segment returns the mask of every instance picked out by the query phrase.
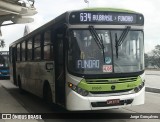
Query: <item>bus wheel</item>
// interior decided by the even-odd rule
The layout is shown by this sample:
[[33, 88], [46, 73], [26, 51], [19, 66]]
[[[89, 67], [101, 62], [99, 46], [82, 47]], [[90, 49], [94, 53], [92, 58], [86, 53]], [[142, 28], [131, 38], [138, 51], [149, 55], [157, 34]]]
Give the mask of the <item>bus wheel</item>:
[[48, 106], [52, 106], [52, 94], [51, 89], [48, 83], [46, 85], [45, 83], [44, 89], [43, 96], [46, 103], [50, 105]]
[[21, 86], [21, 80], [19, 75], [18, 78], [18, 82], [19, 92], [22, 94], [24, 94], [24, 91]]

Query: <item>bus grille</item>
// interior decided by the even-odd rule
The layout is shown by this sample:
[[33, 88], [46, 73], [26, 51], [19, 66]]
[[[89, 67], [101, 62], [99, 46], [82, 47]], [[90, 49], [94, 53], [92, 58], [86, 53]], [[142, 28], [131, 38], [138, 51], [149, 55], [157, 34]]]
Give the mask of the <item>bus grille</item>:
[[108, 84], [121, 83], [128, 82], [132, 82], [136, 81], [138, 77], [132, 77], [128, 78], [124, 78], [114, 79], [109, 79], [97, 80], [93, 79], [95, 80], [91, 80], [89, 79], [85, 81], [89, 84]]
[[123, 90], [113, 91], [97, 91], [99, 92], [95, 91], [97, 92], [91, 91], [89, 92], [92, 94], [109, 94], [113, 93], [111, 94], [122, 93], [128, 92], [134, 89], [125, 89], [127, 90]]

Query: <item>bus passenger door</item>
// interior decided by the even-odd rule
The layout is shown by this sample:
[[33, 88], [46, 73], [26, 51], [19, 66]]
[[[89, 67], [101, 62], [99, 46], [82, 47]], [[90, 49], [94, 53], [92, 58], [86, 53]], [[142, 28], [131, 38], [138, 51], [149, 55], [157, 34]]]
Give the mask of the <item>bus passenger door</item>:
[[64, 65], [65, 63], [64, 58], [65, 60], [64, 55], [64, 48], [63, 35], [64, 34], [60, 33], [61, 34], [57, 33], [55, 39], [56, 37], [55, 42], [56, 40], [55, 47], [55, 89], [56, 103], [58, 104], [65, 105], [65, 70]]

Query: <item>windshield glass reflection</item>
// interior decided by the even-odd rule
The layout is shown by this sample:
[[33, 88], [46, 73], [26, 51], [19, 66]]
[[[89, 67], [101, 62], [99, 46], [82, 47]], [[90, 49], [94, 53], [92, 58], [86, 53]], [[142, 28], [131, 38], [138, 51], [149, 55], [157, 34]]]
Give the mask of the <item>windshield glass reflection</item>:
[[96, 30], [97, 33], [100, 38], [102, 38], [103, 43], [104, 47], [104, 53], [103, 55], [103, 50], [98, 46], [97, 42], [89, 30], [71, 30], [70, 33], [68, 55], [68, 67], [69, 71], [80, 74], [97, 74], [118, 73], [124, 73], [141, 71], [144, 69], [143, 52], [143, 32], [141, 31], [129, 31], [125, 39], [122, 44], [118, 47], [118, 58], [116, 55], [115, 36], [116, 34], [119, 39], [121, 35], [123, 31], [124, 30]]

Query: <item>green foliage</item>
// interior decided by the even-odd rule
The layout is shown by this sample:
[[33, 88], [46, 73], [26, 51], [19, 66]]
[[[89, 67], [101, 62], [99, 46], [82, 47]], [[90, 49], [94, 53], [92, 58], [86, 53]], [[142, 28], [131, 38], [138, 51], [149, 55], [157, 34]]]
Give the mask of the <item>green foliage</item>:
[[156, 45], [155, 47], [156, 48], [152, 50], [151, 54], [146, 54], [144, 55], [145, 61], [145, 67], [151, 66], [155, 67], [160, 68], [160, 45]]
[[160, 69], [160, 45], [156, 45], [158, 46], [155, 46], [155, 48], [152, 52], [153, 57], [152, 58], [154, 59], [152, 59], [155, 65], [157, 65]]

